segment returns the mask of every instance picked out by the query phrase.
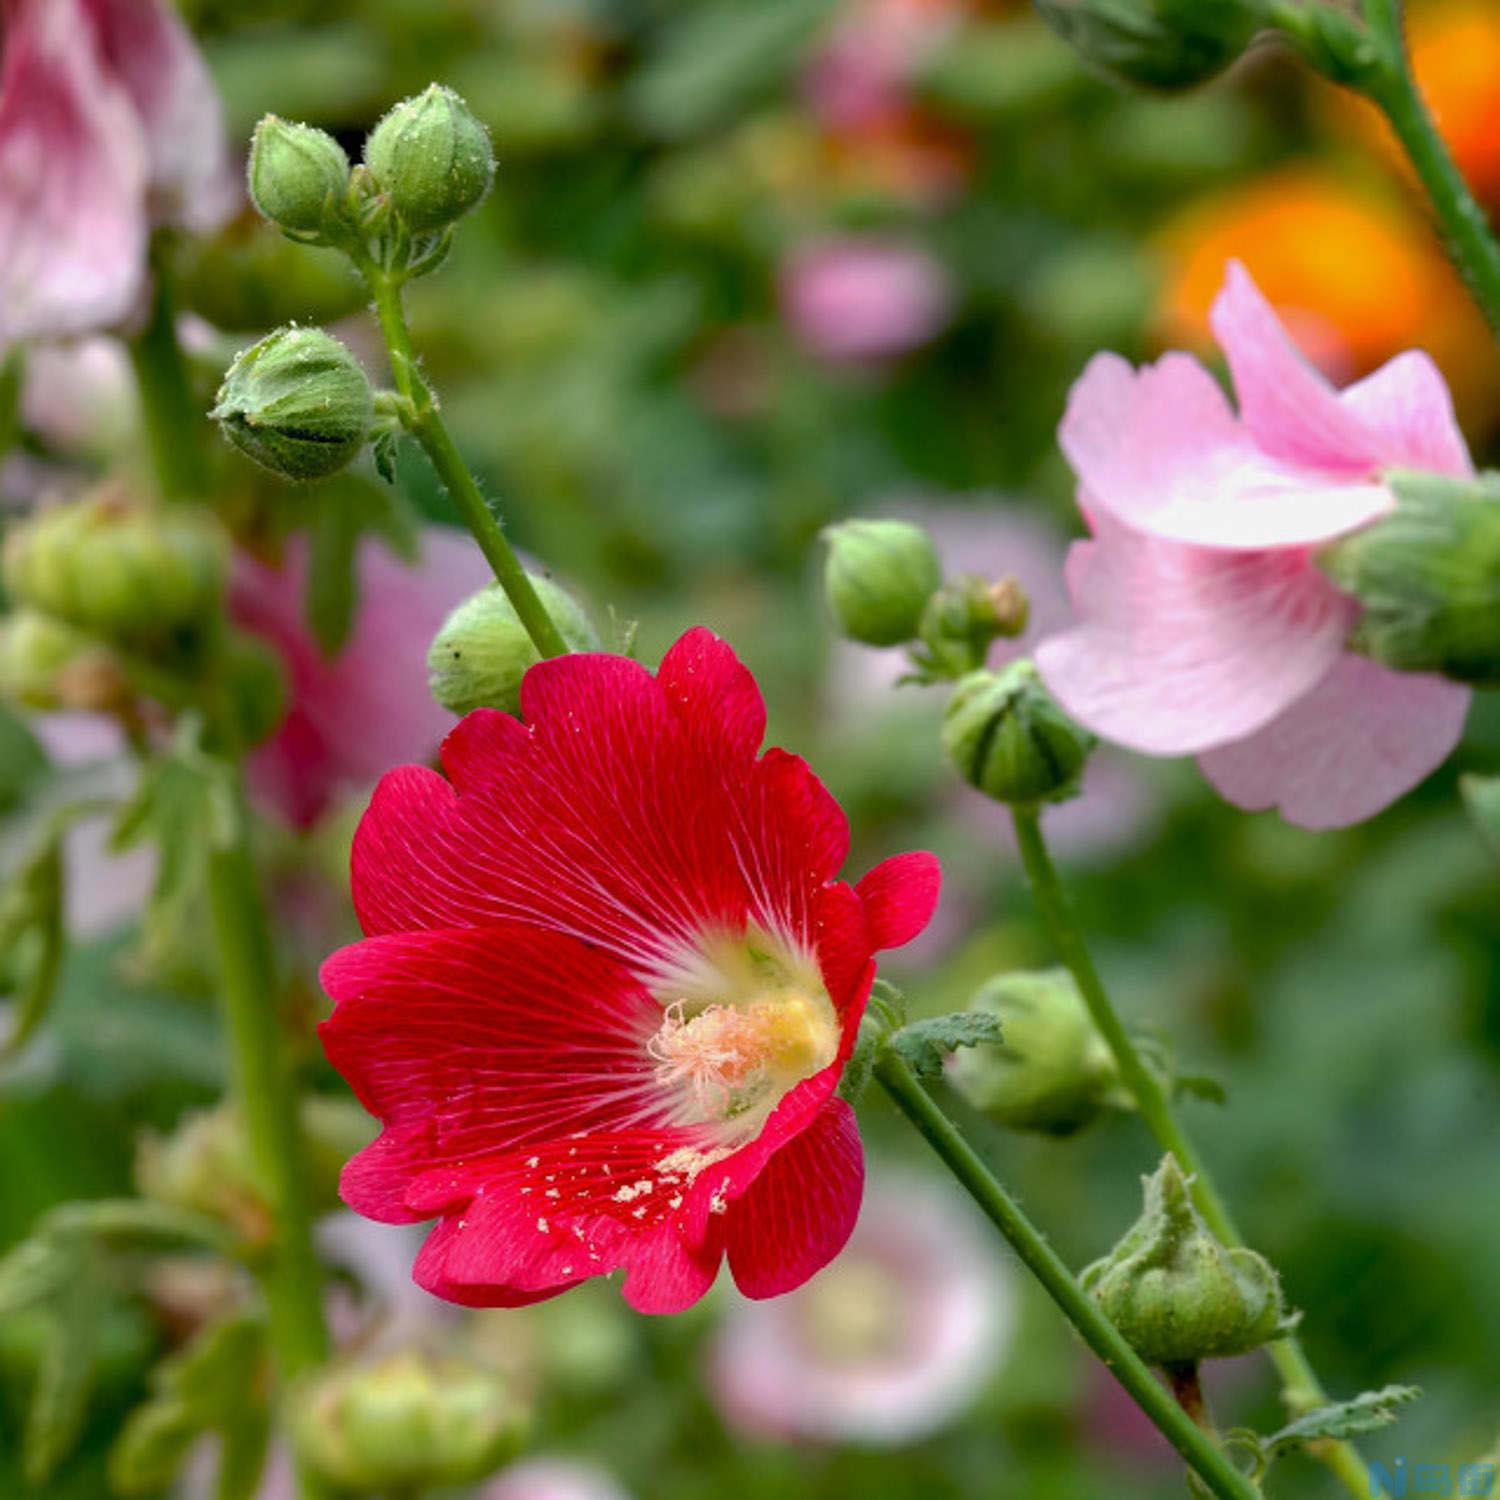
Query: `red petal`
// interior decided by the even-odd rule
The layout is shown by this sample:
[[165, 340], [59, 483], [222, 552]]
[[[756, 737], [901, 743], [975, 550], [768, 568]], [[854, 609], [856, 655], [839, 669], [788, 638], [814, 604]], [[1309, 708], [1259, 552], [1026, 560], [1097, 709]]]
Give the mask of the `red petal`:
[[754, 678], [726, 642], [702, 626], [686, 632], [664, 655], [657, 677], [672, 708], [694, 737], [706, 745], [717, 745], [730, 759], [752, 760], [764, 739], [766, 714], [763, 699]]
[[889, 858], [872, 868], [854, 887], [864, 904], [872, 947], [878, 950], [902, 946], [916, 937], [928, 924], [936, 907], [941, 887], [941, 867], [935, 855], [925, 852], [909, 852]]
[[529, 739], [528, 731], [515, 717], [496, 709], [480, 708], [466, 715], [444, 739], [441, 749], [442, 763], [449, 777], [460, 792], [483, 789], [499, 772], [500, 763], [523, 750]]
[[832, 1098], [809, 1127], [780, 1148], [730, 1212], [726, 1243], [731, 1270], [741, 1291], [750, 1298], [766, 1298], [794, 1290], [834, 1258], [845, 1245], [856, 1224], [865, 1177], [862, 1150], [853, 1111], [844, 1099]]

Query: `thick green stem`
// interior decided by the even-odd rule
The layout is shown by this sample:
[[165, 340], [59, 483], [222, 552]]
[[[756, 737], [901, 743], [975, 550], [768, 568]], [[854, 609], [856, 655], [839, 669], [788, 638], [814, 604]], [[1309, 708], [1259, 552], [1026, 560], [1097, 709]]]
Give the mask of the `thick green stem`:
[[405, 403], [402, 422], [423, 447], [541, 657], [564, 655], [568, 649], [446, 428], [435, 397], [419, 368], [406, 322], [399, 279], [366, 261], [359, 264], [371, 292], [397, 388]]
[[1220, 1500], [1259, 1500], [1259, 1488], [1239, 1470], [1171, 1396], [1088, 1295], [1017, 1204], [937, 1105], [901, 1057], [884, 1049], [875, 1064], [875, 1076], [997, 1228], [1082, 1337], [1181, 1456]]
[[[281, 1387], [328, 1358], [329, 1342], [322, 1304], [322, 1272], [314, 1246], [306, 1190], [307, 1174], [294, 1085], [287, 1068], [278, 1016], [274, 953], [267, 915], [246, 837], [246, 812], [236, 776], [233, 837], [215, 845], [210, 856], [207, 885], [219, 965], [219, 993], [229, 1041], [232, 1097], [247, 1134], [253, 1168], [268, 1197], [275, 1237], [265, 1261], [262, 1280], [269, 1311], [271, 1348]], [[301, 1478], [303, 1500], [314, 1500], [324, 1492], [308, 1475]]]
[[1373, 69], [1361, 87], [1387, 118], [1431, 200], [1451, 256], [1494, 331], [1500, 335], [1500, 246], [1490, 229], [1487, 216], [1474, 197], [1441, 135], [1413, 75], [1403, 33], [1400, 0], [1364, 0], [1364, 17], [1378, 48], [1381, 65]]
[[[1094, 1022], [1109, 1047], [1139, 1113], [1163, 1151], [1172, 1153], [1191, 1181], [1193, 1200], [1214, 1233], [1226, 1244], [1237, 1246], [1245, 1244], [1194, 1143], [1179, 1124], [1163, 1082], [1150, 1070], [1116, 1012], [1091, 957], [1077, 919], [1046, 846], [1036, 808], [1015, 807], [1011, 811], [1023, 863], [1039, 913], [1060, 958], [1073, 977]], [[1326, 1403], [1328, 1398], [1296, 1336], [1288, 1336], [1267, 1347], [1282, 1380], [1284, 1401], [1295, 1414]], [[1314, 1451], [1334, 1471], [1350, 1493], [1369, 1500], [1369, 1478], [1362, 1460], [1349, 1443], [1319, 1443]]]
[[207, 485], [204, 444], [205, 416], [193, 394], [186, 364], [176, 333], [174, 301], [165, 271], [157, 269], [149, 321], [129, 345], [136, 374], [143, 419], [154, 466], [164, 499], [202, 499]]

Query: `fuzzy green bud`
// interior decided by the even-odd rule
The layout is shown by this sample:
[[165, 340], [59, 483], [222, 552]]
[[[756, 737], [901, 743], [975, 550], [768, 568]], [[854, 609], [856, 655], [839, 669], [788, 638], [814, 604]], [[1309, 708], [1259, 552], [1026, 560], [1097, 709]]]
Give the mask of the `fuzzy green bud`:
[[516, 1451], [527, 1424], [527, 1413], [501, 1372], [467, 1360], [406, 1350], [372, 1362], [348, 1362], [316, 1373], [301, 1385], [292, 1407], [293, 1446], [309, 1469], [335, 1488], [362, 1493], [424, 1493], [431, 1489], [473, 1485], [488, 1476]]
[[113, 653], [103, 644], [59, 620], [24, 607], [0, 619], [0, 698], [21, 707], [44, 711], [67, 709], [105, 712], [120, 708], [130, 700], [131, 693]]
[[1321, 550], [1317, 561], [1333, 582], [1357, 599], [1362, 609], [1349, 643], [1351, 648], [1399, 671], [1439, 672], [1460, 681], [1483, 686], [1500, 685], [1500, 474], [1460, 477], [1392, 470], [1385, 477], [1398, 502], [1389, 515]]
[[1093, 737], [1072, 722], [1049, 696], [1031, 662], [1020, 659], [997, 672], [977, 671], [959, 681], [945, 713], [941, 740], [948, 755], [966, 781], [995, 800], [1014, 806], [1061, 800], [1075, 794], [1083, 768], [1095, 742]]
[[68, 504], [42, 510], [9, 533], [4, 548], [4, 585], [14, 597], [35, 609], [108, 640], [145, 643], [160, 641], [206, 618], [218, 607], [228, 570], [228, 542], [219, 524], [199, 510], [179, 507], [158, 510], [136, 505], [118, 487], [110, 486]]
[[1178, 90], [1206, 82], [1237, 59], [1263, 24], [1260, 7], [1251, 0], [1035, 0], [1041, 17], [1071, 46], [1085, 63], [1121, 83], [1152, 89]]
[[481, 202], [493, 181], [495, 163], [488, 132], [456, 92], [434, 83], [423, 92], [394, 106], [379, 122], [366, 141], [363, 160], [379, 186], [389, 197], [392, 207], [410, 229], [420, 232], [440, 229], [458, 220]]
[[[428, 653], [429, 685], [436, 702], [460, 716], [482, 706], [518, 714], [521, 681], [526, 671], [541, 658], [503, 589], [492, 584], [476, 592], [452, 611], [434, 639]], [[571, 651], [597, 650], [600, 642], [585, 612], [567, 592], [545, 576], [531, 574], [532, 586]]]
[[931, 596], [923, 612], [918, 632], [927, 652], [927, 668], [938, 676], [957, 677], [983, 666], [993, 641], [1000, 638], [1013, 638], [1024, 632], [1029, 614], [1029, 601], [1017, 580], [1011, 577], [993, 581], [972, 573], [963, 573], [948, 580]]
[[974, 1106], [1008, 1128], [1066, 1136], [1091, 1123], [1104, 1108], [1122, 1101], [1117, 1069], [1107, 1044], [1094, 1026], [1074, 980], [1065, 969], [1049, 971], [1000, 975], [987, 982], [972, 999], [969, 1010], [993, 1014], [1001, 1019], [1001, 1042], [960, 1049], [948, 1060], [948, 1081]]
[[829, 544], [824, 578], [827, 601], [840, 631], [850, 639], [872, 646], [892, 646], [916, 637], [925, 607], [942, 583], [942, 568], [934, 545], [924, 529], [909, 522], [887, 519], [855, 519], [828, 527], [822, 534]]
[[336, 140], [324, 131], [268, 114], [255, 127], [246, 171], [250, 195], [260, 213], [285, 230], [308, 234], [319, 230], [345, 190], [351, 172], [348, 157]]
[[320, 329], [292, 326], [277, 330], [239, 354], [228, 370], [210, 414], [227, 439], [255, 462], [291, 480], [309, 480], [330, 476], [349, 465], [363, 448], [373, 418], [373, 397], [369, 382], [354, 356], [341, 342]]
[[1264, 1258], [1248, 1248], [1226, 1246], [1213, 1235], [1191, 1199], [1189, 1185], [1174, 1156], [1166, 1156], [1155, 1174], [1144, 1179], [1144, 1212], [1108, 1256], [1085, 1268], [1079, 1281], [1145, 1362], [1163, 1367], [1192, 1365], [1202, 1359], [1246, 1353], [1289, 1332], [1298, 1319], [1286, 1311], [1277, 1274]]

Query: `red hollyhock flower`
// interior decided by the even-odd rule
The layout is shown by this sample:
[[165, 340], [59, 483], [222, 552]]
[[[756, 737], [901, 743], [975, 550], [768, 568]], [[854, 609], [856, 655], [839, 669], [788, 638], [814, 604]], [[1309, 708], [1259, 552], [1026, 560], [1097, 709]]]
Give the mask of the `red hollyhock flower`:
[[680, 1311], [707, 1291], [725, 1254], [741, 1290], [758, 1298], [796, 1288], [841, 1250], [856, 1221], [864, 1174], [853, 1110], [835, 1092], [871, 988], [875, 950], [907, 943], [930, 919], [940, 877], [935, 857], [915, 852], [884, 861], [854, 886], [835, 880], [849, 842], [844, 813], [801, 759], [774, 748], [758, 756], [766, 715], [756, 682], [724, 642], [696, 628], [669, 649], [656, 676], [624, 657], [584, 653], [538, 663], [522, 683], [523, 722], [489, 709], [467, 715], [442, 747], [449, 780], [419, 766], [399, 767], [382, 780], [354, 841], [353, 896], [367, 939], [329, 958], [321, 978], [338, 1007], [321, 1029], [326, 1052], [385, 1129], [344, 1171], [342, 1193], [351, 1207], [386, 1223], [441, 1218], [415, 1262], [416, 1281], [442, 1298], [480, 1307], [528, 1304], [618, 1268], [626, 1300], [641, 1311]]

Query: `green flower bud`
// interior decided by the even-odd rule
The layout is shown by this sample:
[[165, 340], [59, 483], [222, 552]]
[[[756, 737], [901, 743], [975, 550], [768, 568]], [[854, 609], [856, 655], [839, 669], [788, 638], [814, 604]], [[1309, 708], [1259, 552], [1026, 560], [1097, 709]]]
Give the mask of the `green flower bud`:
[[[518, 715], [521, 680], [527, 669], [541, 658], [505, 593], [498, 585], [488, 585], [454, 608], [433, 641], [428, 654], [429, 683], [433, 696], [441, 706], [459, 715], [481, 707], [492, 707]], [[585, 613], [569, 594], [548, 578], [533, 574], [530, 581], [570, 650], [598, 650], [599, 640]]]
[[839, 629], [847, 638], [873, 646], [897, 645], [915, 638], [927, 602], [942, 584], [942, 568], [933, 543], [922, 527], [901, 520], [857, 519], [827, 527], [823, 534], [829, 545], [825, 571], [825, 594]]
[[1144, 1214], [1108, 1255], [1082, 1271], [1079, 1281], [1145, 1362], [1162, 1367], [1190, 1365], [1203, 1359], [1246, 1353], [1289, 1332], [1298, 1318], [1286, 1312], [1277, 1274], [1264, 1257], [1244, 1247], [1227, 1247], [1214, 1236], [1191, 1200], [1188, 1183], [1174, 1157], [1168, 1154], [1155, 1174], [1144, 1179]]
[[954, 1052], [948, 1063], [948, 1081], [975, 1107], [1009, 1128], [1066, 1136], [1090, 1124], [1105, 1107], [1121, 1102], [1122, 1095], [1113, 1056], [1093, 1023], [1074, 980], [1065, 969], [995, 976], [978, 991], [968, 1008], [1002, 1018], [1002, 1040], [997, 1044], [984, 1044]]
[[351, 169], [346, 153], [332, 136], [314, 127], [286, 121], [270, 113], [257, 124], [252, 139], [247, 172], [249, 193], [260, 213], [283, 229], [305, 233], [318, 231], [346, 187]]
[[1068, 719], [1047, 693], [1030, 661], [1013, 662], [999, 672], [977, 671], [959, 681], [945, 714], [942, 736], [945, 751], [966, 781], [997, 801], [1013, 805], [1062, 800], [1073, 795], [1095, 739]]
[[430, 1489], [473, 1485], [488, 1476], [517, 1450], [527, 1424], [527, 1414], [501, 1372], [460, 1358], [431, 1356], [409, 1349], [372, 1362], [349, 1362], [315, 1373], [301, 1385], [291, 1406], [293, 1445], [305, 1464], [332, 1487], [363, 1493], [424, 1493]]
[[345, 257], [336, 250], [294, 243], [248, 210], [210, 237], [184, 238], [174, 259], [175, 287], [181, 307], [198, 314], [221, 330], [255, 332], [292, 322], [327, 324], [364, 306], [369, 296]]
[[1025, 631], [1030, 604], [1018, 581], [1009, 576], [994, 582], [976, 574], [963, 573], [945, 582], [930, 598], [920, 620], [919, 635], [927, 651], [927, 670], [944, 677], [957, 677], [983, 666], [992, 643], [1000, 637], [1013, 638]]
[[495, 162], [486, 129], [455, 91], [433, 83], [425, 91], [394, 106], [380, 121], [365, 142], [364, 162], [406, 226], [418, 232], [436, 230], [452, 223], [479, 204], [493, 181]]
[[66, 709], [106, 712], [120, 708], [130, 701], [130, 690], [113, 653], [105, 645], [53, 617], [23, 608], [0, 620], [0, 698], [19, 706], [42, 711]]
[[373, 418], [373, 398], [369, 382], [355, 358], [342, 343], [320, 329], [292, 326], [277, 330], [238, 355], [226, 373], [211, 414], [228, 440], [253, 460], [288, 479], [307, 480], [330, 476], [349, 465], [363, 448]]
[[1188, 88], [1211, 79], [1241, 55], [1263, 23], [1259, 7], [1251, 0], [1037, 0], [1037, 9], [1045, 21], [1074, 48], [1083, 61], [1121, 83], [1162, 90]]
[[1333, 582], [1356, 598], [1362, 607], [1349, 644], [1352, 648], [1397, 671], [1440, 672], [1457, 680], [1484, 686], [1500, 685], [1500, 473], [1465, 478], [1393, 470], [1385, 476], [1399, 503], [1389, 515], [1321, 550], [1317, 561]]
[[214, 613], [222, 595], [228, 567], [228, 541], [216, 521], [199, 510], [179, 506], [155, 511], [134, 504], [116, 487], [107, 488], [68, 504], [43, 510], [10, 531], [4, 548], [4, 579], [10, 594], [31, 607], [108, 640], [141, 643], [158, 642]]

